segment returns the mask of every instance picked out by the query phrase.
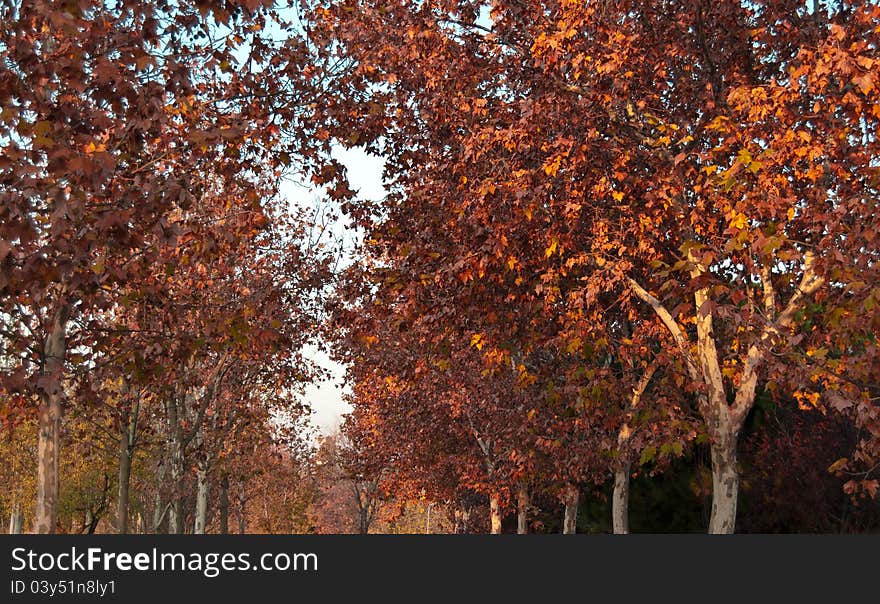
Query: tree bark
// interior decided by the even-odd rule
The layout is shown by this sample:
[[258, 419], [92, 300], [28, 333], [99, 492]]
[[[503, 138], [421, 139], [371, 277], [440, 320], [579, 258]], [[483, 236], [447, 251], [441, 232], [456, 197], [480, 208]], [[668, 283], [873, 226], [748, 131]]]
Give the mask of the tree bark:
[[491, 534], [502, 534], [502, 514], [499, 496], [494, 494], [490, 496], [490, 526]]
[[712, 468], [713, 488], [712, 507], [708, 533], [713, 534], [733, 534], [735, 530], [739, 481], [739, 476], [737, 464], [737, 443], [738, 429], [727, 421], [720, 420], [716, 429], [712, 431], [710, 444]]
[[576, 534], [579, 499], [579, 493], [576, 487], [570, 486], [566, 489], [565, 498], [565, 504], [563, 528], [563, 534]]
[[470, 510], [463, 506], [455, 510], [455, 527], [454, 529], [456, 534], [467, 534], [469, 527]]
[[184, 530], [183, 495], [184, 487], [184, 452], [183, 433], [178, 412], [178, 402], [170, 399], [167, 403], [168, 420], [170, 435], [170, 442], [168, 448], [169, 459], [168, 464], [171, 470], [171, 482], [172, 486], [171, 501], [171, 506], [169, 510], [168, 531], [173, 534], [182, 534]]
[[128, 417], [128, 422], [123, 423], [120, 440], [119, 455], [118, 493], [117, 512], [117, 530], [119, 534], [126, 534], [128, 530], [129, 502], [129, 492], [131, 468], [139, 408], [139, 401], [135, 401]]
[[209, 486], [208, 481], [208, 463], [207, 454], [204, 448], [204, 433], [200, 425], [195, 434], [195, 445], [198, 457], [196, 470], [197, 478], [196, 503], [194, 526], [193, 530], [194, 534], [205, 534], [207, 519]]
[[359, 509], [359, 534], [365, 535], [368, 534], [369, 529], [368, 512], [364, 506]]
[[21, 534], [23, 526], [23, 514], [21, 504], [18, 500], [13, 504], [13, 508], [10, 513], [9, 527], [8, 534]]
[[197, 486], [196, 509], [194, 525], [194, 534], [205, 534], [207, 520], [208, 500], [209, 487], [207, 473], [206, 469], [200, 463], [197, 473]]
[[228, 520], [229, 516], [229, 477], [225, 474], [221, 477], [220, 486], [219, 509], [219, 530], [220, 534], [228, 534], [229, 530]]
[[524, 481], [519, 484], [517, 495], [517, 534], [528, 534], [528, 509], [530, 504], [529, 497], [528, 486]]
[[613, 530], [614, 534], [629, 534], [629, 517], [628, 512], [630, 485], [630, 477], [631, 465], [628, 463], [621, 463], [615, 471], [614, 480], [614, 485], [612, 499], [612, 516]]
[[238, 517], [238, 534], [245, 534], [246, 530], [246, 500], [244, 490], [244, 485], [241, 485], [238, 500], [239, 504]]
[[120, 440], [119, 455], [117, 517], [117, 532], [125, 535], [128, 531], [129, 486], [131, 466], [131, 460], [128, 437], [128, 431], [126, 425]]
[[62, 382], [66, 351], [66, 332], [69, 308], [63, 304], [53, 318], [53, 323], [44, 343], [42, 377], [45, 382], [40, 385], [40, 402], [38, 412], [38, 462], [37, 493], [35, 519], [35, 532], [39, 534], [50, 534], [56, 531], [60, 485], [59, 467], [63, 388]]
[[[809, 250], [804, 253], [802, 278], [782, 310], [772, 279], [772, 269], [764, 266], [761, 275], [763, 313], [767, 323], [754, 334], [758, 337], [739, 360], [741, 369], [732, 404], [728, 403], [727, 392], [719, 360], [713, 326], [713, 313], [708, 287], [700, 287], [694, 293], [696, 336], [696, 357], [691, 353], [692, 342], [662, 303], [634, 280], [628, 277], [631, 289], [640, 299], [649, 304], [673, 337], [690, 378], [705, 389], [699, 400], [700, 411], [707, 426], [711, 442], [713, 485], [713, 501], [709, 529], [710, 534], [729, 534], [734, 533], [739, 482], [736, 456], [737, 438], [744, 421], [754, 405], [759, 370], [767, 353], [761, 348], [793, 326], [794, 318], [806, 303], [806, 299], [817, 291], [826, 283], [825, 277], [816, 273], [815, 253]], [[692, 247], [688, 253], [688, 260], [692, 264], [691, 275], [693, 281], [703, 277], [708, 270]]]
[[155, 491], [152, 522], [151, 529], [151, 534], [158, 534], [165, 512], [165, 508], [163, 507], [162, 490], [166, 473], [166, 464], [160, 460], [157, 471], [156, 492]]
[[618, 433], [618, 442], [619, 458], [615, 469], [612, 499], [612, 522], [614, 534], [629, 534], [628, 510], [630, 485], [631, 459], [632, 452], [627, 448], [633, 433], [629, 425], [633, 413], [638, 407], [643, 396], [651, 380], [657, 369], [657, 361], [653, 360], [647, 367], [633, 390], [627, 415]]

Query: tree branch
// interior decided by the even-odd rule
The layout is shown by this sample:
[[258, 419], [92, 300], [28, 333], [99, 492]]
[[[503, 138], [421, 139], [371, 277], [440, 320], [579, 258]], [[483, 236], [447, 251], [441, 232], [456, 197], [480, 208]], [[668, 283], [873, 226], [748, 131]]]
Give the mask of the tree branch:
[[634, 294], [650, 306], [661, 321], [669, 331], [676, 343], [683, 358], [688, 374], [694, 381], [702, 382], [702, 378], [697, 365], [690, 351], [689, 341], [671, 314], [660, 301], [646, 290], [632, 278], [627, 277], [627, 281]]

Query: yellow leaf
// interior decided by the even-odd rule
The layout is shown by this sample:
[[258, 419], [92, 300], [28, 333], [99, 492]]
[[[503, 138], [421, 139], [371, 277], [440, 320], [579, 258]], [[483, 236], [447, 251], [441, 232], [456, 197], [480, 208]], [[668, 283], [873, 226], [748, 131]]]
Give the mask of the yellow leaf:
[[743, 229], [748, 226], [748, 220], [746, 216], [741, 213], [737, 213], [731, 221], [730, 224], [731, 228]]
[[613, 191], [612, 194], [613, 199], [618, 202], [622, 201], [623, 197], [624, 197], [624, 193], [619, 191]]
[[558, 240], [555, 238], [553, 238], [549, 247], [545, 251], [545, 257], [549, 258], [557, 249], [558, 245]]
[[561, 164], [561, 157], [558, 155], [545, 161], [543, 168], [545, 172], [548, 176], [555, 176], [558, 171]]
[[470, 345], [475, 346], [478, 350], [481, 350], [483, 346], [482, 337], [480, 334], [473, 334], [470, 341]]

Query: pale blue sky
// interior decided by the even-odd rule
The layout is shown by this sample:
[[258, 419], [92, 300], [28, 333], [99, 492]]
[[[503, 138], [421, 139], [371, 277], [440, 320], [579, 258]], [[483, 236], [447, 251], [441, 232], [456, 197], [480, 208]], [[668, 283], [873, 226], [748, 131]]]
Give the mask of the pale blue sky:
[[[312, 407], [314, 413], [312, 421], [322, 434], [332, 433], [340, 423], [342, 415], [351, 409], [343, 400], [343, 396], [348, 389], [343, 386], [344, 368], [330, 359], [323, 353], [310, 346], [306, 352], [309, 357], [330, 371], [332, 378], [327, 381], [307, 387], [302, 399]], [[334, 151], [334, 157], [346, 166], [351, 186], [358, 192], [359, 197], [373, 200], [382, 198], [385, 194], [382, 181], [382, 174], [384, 162], [381, 158], [370, 155], [361, 149], [346, 149], [338, 148]], [[285, 192], [293, 203], [325, 204], [329, 203], [319, 190], [311, 189], [304, 193], [304, 189], [292, 184]], [[345, 233], [341, 223], [330, 230], [334, 236], [352, 238], [351, 230]]]

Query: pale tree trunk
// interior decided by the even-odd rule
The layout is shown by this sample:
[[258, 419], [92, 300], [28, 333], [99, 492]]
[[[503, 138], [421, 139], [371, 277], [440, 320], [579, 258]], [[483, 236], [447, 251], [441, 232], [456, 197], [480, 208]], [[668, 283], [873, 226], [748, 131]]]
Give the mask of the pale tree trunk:
[[528, 510], [530, 504], [528, 486], [525, 482], [521, 482], [518, 487], [517, 496], [517, 534], [528, 534]]
[[454, 530], [456, 534], [466, 534], [468, 531], [470, 512], [466, 507], [461, 507], [456, 509], [454, 514], [455, 518], [455, 525]]
[[43, 359], [44, 364], [40, 376], [48, 382], [41, 387], [38, 415], [38, 463], [37, 492], [35, 518], [35, 532], [39, 534], [50, 534], [55, 532], [57, 520], [60, 485], [59, 466], [63, 387], [62, 382], [66, 351], [66, 332], [69, 308], [63, 304], [53, 318], [53, 325], [44, 342]]
[[657, 364], [654, 360], [648, 366], [633, 391], [627, 416], [627, 421], [623, 422], [618, 434], [619, 460], [615, 467], [613, 492], [612, 497], [612, 517], [613, 533], [618, 534], [629, 534], [629, 504], [631, 461], [632, 452], [627, 447], [632, 436], [632, 432], [628, 423], [639, 404], [644, 393], [657, 368]]
[[166, 464], [160, 460], [159, 466], [157, 472], [156, 491], [154, 497], [153, 517], [151, 527], [151, 532], [156, 535], [159, 531], [159, 528], [162, 522], [165, 511], [162, 498], [162, 488], [166, 473]]
[[194, 527], [194, 534], [204, 534], [206, 529], [208, 503], [209, 485], [207, 476], [207, 472], [204, 468], [200, 467], [197, 471], [197, 494], [196, 509]]
[[238, 514], [238, 534], [245, 534], [246, 530], [246, 499], [244, 491], [244, 485], [241, 485], [241, 487], [238, 498], [239, 507]]
[[713, 488], [712, 506], [708, 533], [713, 534], [733, 534], [735, 529], [739, 480], [739, 476], [737, 464], [737, 440], [739, 428], [729, 416], [729, 413], [721, 413], [722, 417], [715, 422], [714, 429], [710, 429], [710, 444], [712, 468]]
[[499, 495], [494, 494], [490, 496], [490, 526], [491, 534], [502, 534], [502, 514]]
[[170, 468], [172, 489], [168, 523], [168, 532], [174, 534], [182, 534], [184, 530], [183, 495], [184, 487], [184, 453], [183, 432], [180, 422], [177, 400], [169, 400], [167, 404], [169, 429], [171, 438], [168, 448], [168, 464]]
[[[629, 279], [630, 288], [639, 298], [648, 303], [673, 336], [691, 379], [706, 389], [699, 399], [700, 410], [709, 432], [712, 458], [713, 486], [713, 501], [709, 529], [710, 534], [729, 534], [734, 533], [739, 480], [736, 458], [737, 437], [746, 417], [754, 405], [758, 372], [765, 359], [767, 346], [782, 336], [793, 325], [794, 317], [804, 307], [807, 297], [816, 292], [825, 282], [825, 278], [816, 273], [814, 252], [806, 251], [803, 258], [802, 278], [784, 308], [780, 312], [771, 267], [765, 266], [761, 272], [762, 297], [760, 302], [766, 323], [754, 333], [756, 339], [738, 361], [741, 368], [733, 403], [729, 404], [713, 331], [713, 310], [708, 287], [701, 287], [694, 292], [697, 358], [692, 355], [692, 342], [662, 303], [633, 280]], [[708, 270], [693, 247], [688, 253], [688, 259], [692, 266], [691, 277], [695, 280], [704, 277]]]
[[434, 503], [432, 502], [428, 504], [426, 514], [426, 523], [425, 534], [431, 534], [432, 530], [431, 523], [431, 519], [432, 511]]
[[197, 472], [197, 482], [196, 505], [194, 524], [194, 534], [204, 534], [206, 529], [208, 505], [209, 486], [208, 481], [208, 464], [206, 452], [203, 450], [204, 440], [204, 435], [200, 426], [196, 433], [195, 440], [196, 450], [198, 451]]
[[576, 486], [571, 485], [566, 488], [564, 495], [565, 499], [565, 504], [563, 528], [563, 534], [576, 534], [577, 521], [579, 502], [579, 492]]
[[135, 400], [127, 423], [123, 423], [120, 440], [119, 456], [117, 519], [117, 530], [119, 534], [126, 534], [128, 530], [130, 474], [137, 427], [137, 421], [139, 410], [139, 401]]
[[221, 478], [220, 485], [219, 510], [219, 520], [220, 524], [219, 528], [220, 534], [228, 534], [229, 530], [228, 520], [229, 516], [229, 481], [228, 477], [225, 473]]
[[621, 463], [615, 471], [614, 480], [614, 486], [612, 500], [612, 512], [613, 530], [614, 534], [629, 534], [629, 509], [630, 477], [631, 467], [629, 463]]
[[9, 527], [8, 534], [21, 534], [23, 526], [23, 515], [21, 503], [17, 501], [13, 504], [13, 508], [10, 513]]

